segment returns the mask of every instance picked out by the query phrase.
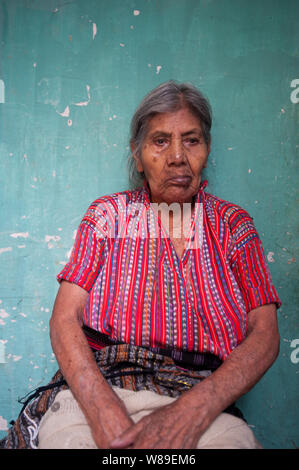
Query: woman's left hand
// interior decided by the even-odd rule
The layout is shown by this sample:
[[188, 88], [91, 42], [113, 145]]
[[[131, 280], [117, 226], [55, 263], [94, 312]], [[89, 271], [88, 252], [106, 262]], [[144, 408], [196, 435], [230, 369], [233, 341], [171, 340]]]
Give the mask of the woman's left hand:
[[130, 449], [196, 449], [200, 437], [206, 428], [204, 416], [200, 419], [198, 408], [196, 406], [196, 415], [194, 416], [195, 411], [191, 405], [186, 409], [185, 404], [178, 400], [169, 405], [163, 406], [157, 409], [150, 414], [144, 417], [137, 423], [132, 426], [116, 439], [112, 443], [111, 449], [129, 448]]

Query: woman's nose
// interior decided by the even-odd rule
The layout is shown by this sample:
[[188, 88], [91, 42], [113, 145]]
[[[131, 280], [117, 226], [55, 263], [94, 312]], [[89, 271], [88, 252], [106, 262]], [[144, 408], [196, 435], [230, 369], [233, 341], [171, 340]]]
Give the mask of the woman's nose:
[[183, 143], [180, 139], [176, 139], [171, 142], [171, 144], [168, 149], [167, 161], [169, 165], [172, 164], [180, 164], [185, 161], [185, 151]]

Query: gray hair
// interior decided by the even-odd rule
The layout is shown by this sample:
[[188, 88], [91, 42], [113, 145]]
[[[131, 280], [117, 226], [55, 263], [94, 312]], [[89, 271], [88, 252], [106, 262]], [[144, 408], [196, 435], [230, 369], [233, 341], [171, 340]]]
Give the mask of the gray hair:
[[[151, 118], [160, 113], [174, 112], [184, 107], [188, 107], [198, 118], [201, 124], [204, 140], [208, 145], [211, 137], [210, 133], [212, 122], [212, 114], [210, 105], [208, 101], [197, 88], [188, 83], [178, 83], [172, 80], [162, 84], [147, 94], [138, 107], [131, 121], [130, 134], [130, 143], [134, 145], [135, 149], [134, 153], [138, 158], [141, 153], [141, 149], [147, 132], [148, 124]], [[136, 163], [133, 155], [131, 152], [128, 162], [130, 183], [134, 187], [142, 185], [144, 175], [139, 173], [136, 168]]]

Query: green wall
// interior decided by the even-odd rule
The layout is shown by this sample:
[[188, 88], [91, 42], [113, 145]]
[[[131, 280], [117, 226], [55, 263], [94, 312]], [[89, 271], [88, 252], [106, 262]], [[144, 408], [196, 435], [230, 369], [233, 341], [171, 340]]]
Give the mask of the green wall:
[[206, 176], [209, 182], [208, 191], [241, 205], [251, 213], [262, 239], [273, 279], [283, 302], [279, 315], [281, 350], [279, 359], [256, 387], [239, 404], [261, 442], [266, 448], [294, 448], [299, 446], [298, 384], [299, 340], [296, 242], [298, 238], [296, 189], [298, 180], [299, 48], [299, 3], [295, 0], [53, 0], [0, 0], [0, 264], [0, 436], [4, 437], [9, 421], [16, 418], [21, 406], [16, 400], [50, 379], [57, 366], [50, 344], [48, 323], [58, 286], [55, 277], [66, 261], [73, 242], [74, 233], [86, 208], [97, 196], [128, 188], [126, 165], [129, 123], [132, 114], [143, 95], [160, 83], [169, 79], [192, 82], [210, 98], [214, 116], [212, 150]]

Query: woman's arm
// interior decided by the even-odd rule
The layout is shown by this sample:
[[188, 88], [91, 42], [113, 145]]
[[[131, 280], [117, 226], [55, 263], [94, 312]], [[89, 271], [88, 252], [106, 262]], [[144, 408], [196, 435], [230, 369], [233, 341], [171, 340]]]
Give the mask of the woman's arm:
[[62, 373], [85, 416], [91, 428], [94, 440], [99, 448], [109, 448], [110, 442], [133, 424], [120, 400], [109, 385], [99, 370], [82, 329], [82, 320], [84, 308], [89, 295], [86, 291], [77, 285], [62, 281], [56, 298], [50, 323], [50, 335], [53, 349]]
[[185, 396], [183, 399], [192, 401], [195, 406], [197, 396], [204, 394], [207, 400], [207, 409], [206, 418], [208, 426], [217, 415], [251, 389], [262, 377], [275, 361], [279, 353], [280, 341], [277, 322], [276, 306], [273, 304], [269, 304], [257, 308], [248, 313], [248, 322], [247, 335], [244, 341], [235, 349], [232, 352], [220, 367], [210, 376], [205, 380], [193, 388], [190, 392], [190, 397]]
[[244, 341], [237, 347], [214, 373], [185, 393], [173, 403], [161, 408], [144, 418], [120, 438], [115, 440], [112, 444], [112, 448], [122, 448], [130, 445], [134, 448], [195, 448], [200, 437], [219, 414], [231, 404], [251, 389], [260, 379], [276, 359], [279, 351], [279, 336], [277, 324], [276, 309], [275, 304], [269, 304], [252, 310], [248, 315], [248, 333]]

